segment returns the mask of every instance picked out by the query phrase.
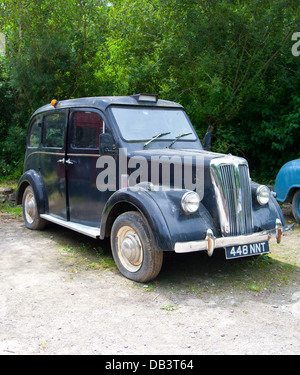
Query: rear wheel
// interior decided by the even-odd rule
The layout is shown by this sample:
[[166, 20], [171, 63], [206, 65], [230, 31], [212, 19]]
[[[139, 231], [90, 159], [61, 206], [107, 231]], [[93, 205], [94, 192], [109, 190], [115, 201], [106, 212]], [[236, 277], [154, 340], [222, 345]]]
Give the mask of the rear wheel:
[[120, 215], [114, 222], [111, 233], [111, 246], [114, 259], [121, 273], [126, 277], [135, 281], [142, 282], [146, 282], [154, 279], [159, 273], [161, 269], [163, 260], [163, 252], [156, 250], [153, 245], [149, 230], [142, 217], [138, 212], [127, 212]]
[[23, 212], [23, 216], [26, 227], [33, 230], [40, 230], [44, 228], [46, 223], [46, 221], [39, 216], [37, 204], [33, 190], [31, 186], [28, 186], [25, 190], [23, 196], [22, 202]]
[[294, 195], [292, 202], [292, 209], [293, 215], [295, 219], [299, 224], [300, 222], [300, 190], [297, 190], [295, 194]]

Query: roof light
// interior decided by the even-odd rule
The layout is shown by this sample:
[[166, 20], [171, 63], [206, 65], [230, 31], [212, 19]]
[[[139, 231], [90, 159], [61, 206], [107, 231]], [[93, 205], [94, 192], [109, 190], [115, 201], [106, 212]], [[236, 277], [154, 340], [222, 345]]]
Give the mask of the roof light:
[[139, 102], [148, 102], [157, 103], [158, 99], [158, 95], [152, 94], [139, 94], [131, 96], [133, 97]]
[[51, 105], [54, 107], [56, 107], [56, 106], [58, 102], [56, 99], [54, 99], [51, 101]]

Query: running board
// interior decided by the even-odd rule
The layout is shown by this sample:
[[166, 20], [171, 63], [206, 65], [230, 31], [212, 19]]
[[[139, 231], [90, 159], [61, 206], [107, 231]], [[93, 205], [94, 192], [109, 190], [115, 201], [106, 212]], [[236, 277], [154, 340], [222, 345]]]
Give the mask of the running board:
[[99, 238], [100, 236], [100, 228], [96, 227], [93, 227], [68, 221], [67, 221], [60, 219], [48, 214], [41, 214], [40, 216], [41, 218], [54, 223], [75, 231], [93, 238]]

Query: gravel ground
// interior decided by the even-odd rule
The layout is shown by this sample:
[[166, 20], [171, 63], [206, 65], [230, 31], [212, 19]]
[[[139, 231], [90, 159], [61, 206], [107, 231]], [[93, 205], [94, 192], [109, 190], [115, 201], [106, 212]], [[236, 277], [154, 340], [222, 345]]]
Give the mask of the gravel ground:
[[[148, 284], [139, 284], [123, 278], [114, 266], [109, 248], [106, 243], [102, 243], [53, 225], [41, 232], [27, 230], [21, 220], [1, 215], [0, 223], [0, 354], [69, 354], [134, 355], [138, 354], [153, 355], [252, 354], [300, 354], [300, 228], [296, 225], [295, 232], [283, 238], [283, 244], [271, 243], [271, 255], [257, 258], [225, 261], [223, 251], [216, 251], [212, 258], [203, 253], [181, 255], [169, 254], [165, 257], [162, 271], [157, 280]], [[99, 245], [102, 249], [99, 257]]]

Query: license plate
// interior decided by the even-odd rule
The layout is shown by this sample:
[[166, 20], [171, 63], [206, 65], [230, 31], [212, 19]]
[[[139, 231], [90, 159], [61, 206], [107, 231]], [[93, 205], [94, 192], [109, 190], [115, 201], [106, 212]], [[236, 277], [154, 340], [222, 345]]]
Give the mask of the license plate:
[[267, 241], [262, 241], [264, 242], [259, 242], [251, 244], [249, 244], [234, 246], [226, 247], [225, 249], [226, 259], [230, 259], [244, 257], [262, 254], [269, 253], [269, 242]]

